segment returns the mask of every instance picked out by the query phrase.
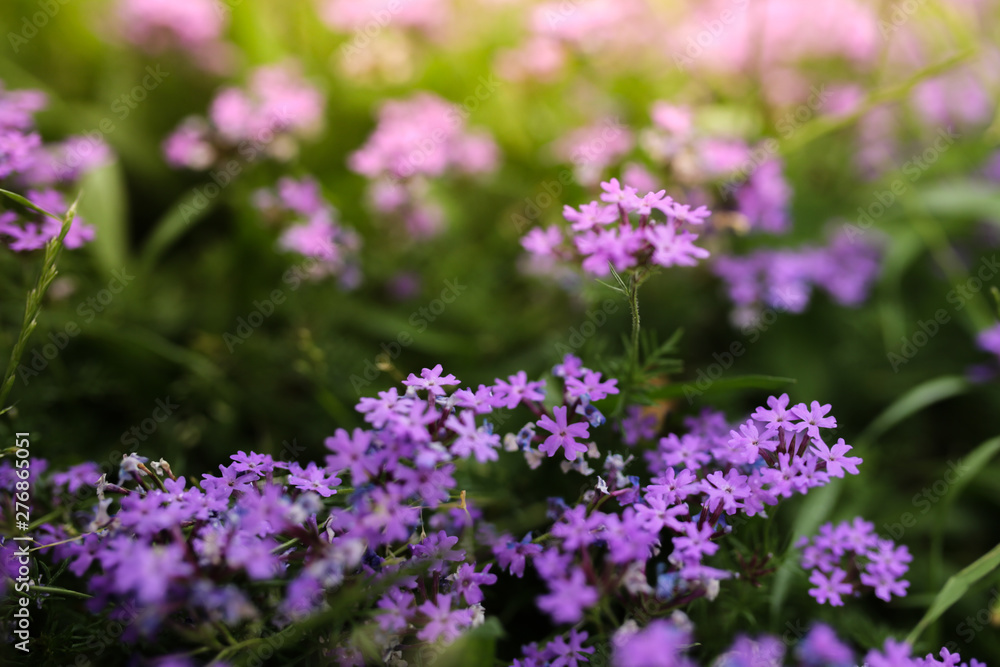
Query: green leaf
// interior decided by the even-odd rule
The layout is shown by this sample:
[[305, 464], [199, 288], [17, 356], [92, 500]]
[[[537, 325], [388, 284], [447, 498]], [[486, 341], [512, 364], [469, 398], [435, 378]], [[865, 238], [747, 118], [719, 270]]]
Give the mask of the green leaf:
[[96, 228], [95, 238], [88, 246], [102, 271], [107, 274], [125, 265], [128, 247], [125, 185], [122, 171], [118, 162], [114, 162], [86, 173], [81, 182], [83, 188], [87, 193], [87, 197], [80, 203], [80, 215]]
[[494, 617], [489, 617], [484, 624], [464, 634], [446, 649], [437, 660], [433, 661], [434, 667], [493, 667], [496, 661], [495, 652], [496, 640], [504, 636], [504, 631], [498, 620]]
[[712, 395], [729, 391], [748, 389], [756, 389], [777, 390], [797, 381], [793, 378], [763, 375], [746, 375], [723, 378], [713, 381], [704, 389], [699, 388], [696, 383], [675, 384], [657, 388], [648, 392], [649, 397], [655, 399], [669, 399], [681, 397]]
[[933, 603], [924, 616], [905, 640], [912, 645], [917, 640], [922, 632], [954, 604], [961, 599], [971, 586], [988, 575], [1000, 566], [1000, 543], [990, 551], [949, 579], [938, 593]]
[[0, 194], [1, 194], [23, 205], [44, 215], [62, 222], [64, 220], [63, 216], [54, 214], [39, 206], [22, 196], [16, 193], [6, 190], [0, 189]]
[[[812, 491], [806, 496], [797, 515], [792, 528], [791, 544], [795, 544], [801, 537], [814, 535], [822, 523], [827, 520], [837, 501], [842, 484], [836, 482]], [[797, 559], [791, 558], [776, 572], [771, 599], [771, 613], [773, 618], [778, 618], [789, 589], [792, 575], [799, 569]], [[798, 553], [793, 549], [788, 553], [793, 554]]]
[[871, 93], [851, 113], [834, 117], [823, 115], [808, 122], [781, 142], [780, 152], [785, 155], [803, 148], [816, 139], [850, 125], [873, 109], [884, 104], [900, 100], [908, 96], [911, 90], [923, 81], [938, 76], [959, 65], [977, 54], [977, 48], [970, 48], [958, 53], [951, 57], [922, 69], [903, 82], [891, 85]]
[[944, 183], [932, 185], [919, 191], [918, 200], [925, 211], [935, 217], [948, 218], [962, 218], [982, 220], [1000, 221], [1000, 193], [994, 185], [965, 181], [952, 181]]
[[892, 427], [928, 406], [941, 401], [961, 394], [967, 391], [970, 387], [969, 383], [963, 378], [958, 376], [945, 376], [922, 383], [899, 398], [876, 418], [858, 438], [859, 442], [873, 442]]
[[967, 468], [968, 472], [958, 471], [957, 479], [951, 484], [946, 492], [943, 503], [936, 513], [934, 531], [932, 536], [931, 557], [931, 572], [934, 577], [931, 581], [939, 581], [943, 566], [943, 555], [944, 533], [950, 509], [965, 488], [979, 472], [985, 469], [987, 464], [1000, 450], [1000, 436], [981, 443], [971, 452], [960, 460], [961, 467]]
[[200, 188], [195, 188], [175, 204], [154, 226], [153, 231], [142, 252], [142, 265], [145, 270], [150, 269], [160, 255], [182, 236], [189, 228], [208, 214], [218, 202], [220, 198], [207, 199]]

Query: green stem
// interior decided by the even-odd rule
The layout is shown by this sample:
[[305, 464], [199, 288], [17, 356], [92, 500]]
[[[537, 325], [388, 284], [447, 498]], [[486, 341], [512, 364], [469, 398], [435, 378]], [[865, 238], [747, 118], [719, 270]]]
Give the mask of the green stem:
[[[63, 219], [60, 234], [46, 244], [41, 272], [35, 286], [27, 295], [24, 319], [17, 341], [13, 348], [0, 390], [0, 414], [6, 411], [6, 401], [14, 383], [15, 373], [30, 337], [37, 325], [37, 319], [45, 292], [57, 274], [55, 265], [63, 247], [63, 241], [69, 230], [76, 213], [76, 208], [80, 198], [79, 194]], [[1, 193], [46, 215], [54, 216], [21, 197], [0, 189]]]
[[634, 386], [638, 379], [639, 361], [639, 343], [640, 321], [638, 297], [638, 280], [635, 273], [631, 273], [629, 280], [628, 297], [632, 322], [630, 372], [630, 385]]
[[68, 589], [46, 586], [31, 585], [28, 590], [44, 593], [63, 595], [83, 599], [89, 599], [93, 597], [88, 594]]

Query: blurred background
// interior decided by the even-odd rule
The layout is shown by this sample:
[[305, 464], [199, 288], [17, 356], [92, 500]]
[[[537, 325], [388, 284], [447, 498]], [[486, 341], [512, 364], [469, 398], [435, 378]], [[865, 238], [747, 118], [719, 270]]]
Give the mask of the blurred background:
[[[713, 209], [703, 241], [713, 257], [697, 268], [668, 270], [649, 279], [640, 295], [643, 328], [664, 339], [683, 329], [676, 349], [685, 369], [663, 380], [675, 383], [761, 374], [795, 379], [791, 399], [832, 404], [841, 436], [866, 460], [862, 471], [807, 507], [800, 499], [778, 513], [783, 524], [863, 516], [913, 552], [910, 595], [889, 605], [869, 600], [839, 612], [812, 604], [799, 574], [791, 595], [767, 581], [769, 610], [745, 599], [724, 610], [733, 631], [782, 631], [796, 619], [832, 617], [861, 645], [874, 645], [893, 629], [911, 628], [948, 577], [1000, 542], [1000, 496], [998, 356], [976, 342], [996, 322], [1000, 240], [1000, 122], [998, 118], [1000, 8], [993, 0], [870, 2], [571, 0], [549, 3], [514, 0], [304, 1], [220, 0], [5, 0], [0, 8], [0, 113], [31, 106], [14, 91], [41, 91], [30, 120], [57, 165], [82, 166], [70, 176], [36, 180], [72, 198], [82, 188], [80, 211], [94, 238], [64, 253], [10, 397], [15, 407], [0, 423], [4, 437], [25, 430], [53, 468], [91, 459], [114, 471], [123, 453], [135, 451], [197, 478], [244, 449], [285, 459], [322, 460], [326, 435], [361, 424], [355, 403], [436, 362], [472, 387], [518, 371], [542, 377], [569, 351], [598, 368], [621, 352], [630, 324], [626, 301], [588, 276], [528, 258], [519, 240], [534, 226], [563, 225], [562, 209], [594, 200], [609, 177]], [[929, 647], [954, 642], [965, 658], [1000, 660], [1000, 624], [995, 575], [980, 582], [923, 637]], [[522, 531], [542, 522], [547, 489], [512, 462], [463, 473], [506, 491], [478, 500], [485, 513]], [[725, 391], [721, 381], [703, 394], [648, 406], [666, 434], [708, 406], [738, 422], [769, 394], [757, 389]], [[0, 251], [0, 344], [13, 346], [41, 252]], [[334, 253], [313, 252], [295, 232], [319, 209], [334, 229]], [[533, 639], [535, 618], [504, 618], [500, 621], [519, 642]], [[5, 174], [1, 186], [24, 194], [32, 183]], [[530, 499], [525, 515], [508, 515], [512, 498]], [[300, 179], [314, 179], [317, 191], [293, 191]]]

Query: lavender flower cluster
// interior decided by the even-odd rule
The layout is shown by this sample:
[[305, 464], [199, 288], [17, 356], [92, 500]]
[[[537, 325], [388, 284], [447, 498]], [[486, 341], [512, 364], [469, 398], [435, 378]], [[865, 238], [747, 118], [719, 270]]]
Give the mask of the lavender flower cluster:
[[318, 279], [327, 276], [336, 276], [344, 287], [355, 287], [360, 280], [360, 270], [357, 256], [362, 240], [354, 230], [339, 224], [337, 210], [323, 198], [318, 181], [308, 177], [297, 180], [289, 177], [282, 177], [274, 188], [258, 190], [253, 197], [253, 203], [267, 220], [277, 223], [287, 223], [278, 240], [278, 247], [314, 261], [308, 273], [310, 277]]
[[166, 160], [172, 167], [203, 170], [235, 160], [250, 162], [263, 156], [286, 161], [296, 154], [298, 139], [312, 137], [322, 128], [325, 103], [323, 95], [307, 81], [292, 63], [259, 67], [253, 71], [247, 88], [227, 87], [220, 91], [211, 103], [207, 118], [190, 116], [162, 143]]
[[[76, 136], [57, 143], [44, 143], [35, 126], [34, 115], [46, 108], [47, 102], [45, 94], [35, 90], [6, 90], [0, 81], [0, 188], [21, 192], [36, 205], [56, 215], [64, 215], [69, 207], [63, 191], [76, 183], [83, 173], [107, 161], [110, 157], [110, 151], [106, 144], [88, 137]], [[23, 216], [13, 211], [0, 212], [0, 236], [6, 237], [9, 249], [20, 252], [39, 249], [61, 232], [61, 224], [57, 219], [37, 215], [29, 209]], [[77, 216], [64, 240], [66, 247], [77, 248], [94, 239], [95, 228]]]
[[845, 522], [835, 526], [831, 523], [826, 523], [812, 539], [803, 537], [797, 545], [803, 551], [802, 566], [812, 570], [810, 581], [814, 586], [809, 592], [818, 602], [843, 607], [842, 595], [860, 594], [861, 587], [873, 588], [876, 596], [888, 603], [892, 595], [905, 596], [910, 582], [900, 579], [908, 570], [908, 563], [913, 559], [905, 546], [897, 546], [890, 540], [880, 538], [875, 532], [873, 524], [858, 517], [852, 522]]
[[[536, 258], [536, 268], [551, 268], [558, 262], [581, 262], [584, 270], [596, 276], [607, 276], [611, 265], [618, 272], [645, 266], [692, 266], [710, 254], [706, 249], [693, 245], [699, 236], [689, 230], [691, 226], [700, 226], [711, 213], [703, 205], [693, 210], [690, 206], [676, 202], [662, 190], [639, 196], [636, 188], [621, 184], [615, 178], [600, 184], [604, 192], [599, 199], [576, 209], [564, 207], [564, 216], [571, 224], [570, 244], [564, 243], [564, 232], [557, 226], [532, 229], [522, 240], [522, 246]], [[654, 210], [666, 219], [660, 220], [653, 216]], [[635, 214], [638, 220], [634, 226], [630, 214]]]
[[[499, 574], [522, 579], [530, 565], [547, 587], [535, 604], [556, 624], [557, 634], [545, 646], [527, 645], [516, 667], [584, 664], [601, 644], [586, 645], [587, 631], [559, 628], [599, 618], [607, 602], [647, 613], [645, 628], [629, 620], [611, 638], [612, 663], [620, 667], [695, 665], [686, 655], [695, 630], [680, 610], [695, 599], [715, 600], [723, 580], [741, 578], [752, 582], [773, 572], [768, 553], [744, 558], [726, 538], [737, 527], [784, 499], [857, 471], [861, 460], [842, 439], [827, 446], [822, 431], [837, 426], [828, 404], [791, 404], [788, 396], [771, 397], [746, 420], [731, 425], [721, 413], [708, 411], [686, 420], [687, 433], [666, 435], [645, 455], [650, 482], [626, 471], [636, 458], [607, 453], [599, 476], [587, 463], [602, 456], [590, 432], [606, 422], [596, 403], [619, 393], [617, 383], [568, 354], [552, 373], [562, 386], [554, 405], [543, 380], [530, 381], [524, 371], [472, 390], [438, 365], [404, 379], [404, 391], [393, 388], [360, 400], [356, 408], [370, 427], [338, 431], [324, 442], [330, 453], [323, 464], [278, 461], [266, 454], [240, 452], [196, 484], [176, 475], [168, 463], [132, 454], [124, 456], [114, 483], [91, 462], [43, 478], [44, 461], [32, 460], [33, 511], [49, 515], [34, 535], [44, 553], [83, 581], [91, 612], [137, 610], [123, 640], [134, 642], [180, 629], [181, 634], [249, 624], [280, 629], [333, 608], [339, 595], [359, 593], [360, 625], [386, 664], [398, 664], [410, 649], [451, 643], [486, 620], [483, 588], [498, 583]], [[465, 459], [483, 464], [499, 460], [501, 450], [520, 453], [532, 469], [557, 455], [562, 469], [592, 478], [576, 502], [551, 497], [548, 532], [538, 537], [497, 532], [464, 490], [455, 494], [457, 464]], [[861, 593], [862, 586], [843, 589], [844, 572], [853, 572], [882, 599], [905, 594], [906, 548], [878, 541], [867, 522], [857, 518], [853, 524], [828, 525], [804, 545], [803, 566], [814, 569], [812, 595], [820, 602], [843, 603], [839, 595]], [[840, 664], [853, 655], [828, 629], [818, 625], [799, 647], [799, 665]], [[338, 636], [324, 652], [338, 665], [362, 665], [372, 658], [348, 633]], [[883, 653], [870, 652], [870, 664], [958, 665], [956, 657], [889, 663], [905, 647], [890, 642]], [[741, 637], [721, 660], [733, 664], [774, 644], [772, 639]], [[494, 429], [511, 417], [502, 410], [527, 408], [534, 415], [520, 430], [501, 435]], [[740, 568], [720, 569], [710, 561], [722, 549], [734, 549]], [[83, 489], [93, 489], [98, 502], [84, 513], [74, 502]], [[639, 444], [655, 431], [638, 422], [630, 438]], [[9, 577], [14, 545], [4, 543], [5, 571]], [[14, 467], [3, 461], [0, 478], [14, 477]], [[177, 655], [175, 665], [195, 664]]]
[[796, 249], [762, 249], [743, 256], [720, 256], [712, 266], [713, 272], [723, 280], [730, 298], [736, 307], [732, 317], [737, 324], [744, 325], [758, 317], [764, 309], [769, 308], [782, 312], [800, 313], [805, 309], [815, 288], [820, 288], [829, 294], [835, 302], [845, 306], [858, 306], [864, 301], [880, 271], [881, 251], [873, 245], [855, 244], [845, 233], [836, 234], [826, 246], [806, 246]]
[[[803, 667], [835, 666], [842, 667], [859, 664], [851, 647], [840, 639], [831, 627], [822, 623], [816, 623], [796, 646], [792, 656], [786, 656], [786, 643], [776, 636], [766, 635], [755, 637], [740, 634], [727, 651], [713, 663], [718, 667], [738, 667], [749, 665], [776, 667], [787, 664]], [[683, 614], [677, 613], [669, 620], [654, 620], [641, 630], [630, 620], [612, 638], [612, 664], [616, 667], [694, 667], [697, 663], [685, 654], [694, 646], [691, 624]], [[975, 658], [963, 663], [960, 654], [941, 648], [938, 659], [929, 653], [923, 658], [912, 657], [910, 644], [889, 639], [881, 651], [872, 649], [864, 657], [863, 664], [873, 667], [986, 667]], [[516, 667], [534, 667], [539, 664], [556, 664], [523, 662]]]
[[428, 181], [445, 175], [480, 174], [492, 172], [496, 168], [499, 156], [497, 146], [487, 133], [466, 130], [465, 123], [468, 113], [462, 108], [429, 93], [419, 93], [407, 99], [387, 101], [379, 110], [377, 126], [363, 145], [348, 157], [348, 168], [369, 180], [369, 199], [377, 213], [401, 220], [408, 232], [415, 237], [427, 237], [439, 232], [443, 225], [443, 211], [428, 195]]

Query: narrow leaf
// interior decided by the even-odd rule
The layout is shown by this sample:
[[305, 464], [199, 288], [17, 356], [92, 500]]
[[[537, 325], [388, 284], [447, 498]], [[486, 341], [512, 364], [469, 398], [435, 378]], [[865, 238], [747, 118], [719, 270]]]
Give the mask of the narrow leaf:
[[962, 598], [971, 586], [988, 575], [1000, 566], [1000, 543], [998, 545], [967, 567], [947, 580], [925, 615], [905, 640], [912, 645], [917, 640], [923, 631], [953, 605]]
[[899, 398], [876, 418], [859, 437], [857, 441], [872, 442], [876, 440], [883, 434], [897, 424], [930, 405], [966, 392], [970, 386], [964, 378], [956, 376], [947, 376], [934, 379], [919, 385]]

